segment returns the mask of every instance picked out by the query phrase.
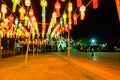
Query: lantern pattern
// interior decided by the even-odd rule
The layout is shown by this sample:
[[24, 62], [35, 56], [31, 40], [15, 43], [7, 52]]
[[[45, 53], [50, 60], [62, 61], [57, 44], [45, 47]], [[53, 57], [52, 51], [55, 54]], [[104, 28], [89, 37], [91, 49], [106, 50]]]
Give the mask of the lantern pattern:
[[55, 9], [57, 17], [60, 17], [60, 11], [61, 5], [59, 1], [57, 0], [55, 4]]
[[13, 6], [12, 12], [15, 12], [16, 10], [17, 5], [20, 3], [20, 0], [12, 0]]

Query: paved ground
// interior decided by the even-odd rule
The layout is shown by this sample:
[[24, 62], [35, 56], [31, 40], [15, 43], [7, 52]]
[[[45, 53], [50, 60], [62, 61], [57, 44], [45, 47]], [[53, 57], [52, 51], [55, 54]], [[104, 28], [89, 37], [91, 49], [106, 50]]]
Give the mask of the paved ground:
[[68, 61], [66, 56], [65, 55], [61, 55], [49, 53], [45, 54], [45, 53], [43, 54], [35, 55], [34, 57], [31, 55], [28, 56], [28, 59], [27, 66], [24, 65], [25, 55], [21, 55], [8, 58], [0, 59], [0, 80], [120, 80], [120, 76], [119, 78], [120, 72], [120, 68], [117, 67], [117, 68], [113, 66], [105, 65], [102, 64], [97, 62], [98, 63], [88, 60], [85, 58], [73, 56], [71, 56], [70, 62], [71, 60], [71, 64], [68, 64]]
[[1, 60], [0, 63], [0, 80], [97, 80], [98, 77], [93, 77], [94, 75], [93, 73], [92, 75], [85, 72], [84, 69], [83, 69], [79, 67], [74, 64], [68, 64], [68, 61], [63, 58], [60, 57], [54, 54], [41, 54], [37, 56], [35, 56], [29, 55], [28, 60], [27, 66], [24, 66], [24, 60], [25, 56], [23, 55], [7, 58]]

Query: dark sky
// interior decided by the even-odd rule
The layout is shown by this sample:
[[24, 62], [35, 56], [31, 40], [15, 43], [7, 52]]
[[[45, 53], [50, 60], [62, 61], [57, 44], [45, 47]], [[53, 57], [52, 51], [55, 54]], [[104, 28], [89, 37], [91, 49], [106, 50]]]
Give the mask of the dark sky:
[[[118, 20], [117, 12], [115, 2], [115, 0], [97, 0], [99, 1], [99, 5], [98, 9], [95, 9], [95, 11], [92, 7], [92, 3], [90, 3], [90, 4], [86, 9], [85, 20], [81, 21], [79, 17], [78, 20], [78, 25], [72, 27], [74, 28], [71, 30], [71, 37], [73, 37], [75, 39], [85, 37], [97, 37], [98, 39], [105, 40], [120, 39], [120, 22]], [[32, 6], [34, 9], [35, 15], [37, 19], [38, 22], [41, 22], [41, 11], [42, 9], [40, 5], [40, 0], [31, 0], [32, 2]], [[48, 1], [48, 5], [46, 9], [46, 20], [48, 24], [50, 21], [51, 15], [52, 17], [52, 13], [54, 10], [54, 5], [56, 1], [57, 0], [46, 0]], [[67, 4], [68, 0], [64, 1], [66, 2], [61, 2], [61, 13], [63, 13], [63, 11], [65, 8]], [[73, 4], [73, 13], [76, 8], [76, 0], [71, 0], [71, 1]], [[12, 6], [11, 0], [10, 1], [6, 0], [2, 0], [5, 1], [7, 5], [11, 8]], [[82, 0], [84, 5], [85, 5], [91, 0]], [[24, 0], [20, 0], [22, 1], [22, 4], [20, 5], [24, 4]], [[16, 12], [15, 14], [18, 15], [20, 14]], [[78, 9], [76, 12], [78, 13]]]

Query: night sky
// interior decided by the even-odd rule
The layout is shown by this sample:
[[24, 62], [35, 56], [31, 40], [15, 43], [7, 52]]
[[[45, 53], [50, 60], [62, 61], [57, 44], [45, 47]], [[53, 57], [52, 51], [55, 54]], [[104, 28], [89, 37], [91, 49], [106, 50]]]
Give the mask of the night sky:
[[[71, 36], [74, 40], [75, 39], [86, 37], [95, 37], [101, 40], [109, 40], [120, 39], [120, 23], [118, 19], [117, 11], [116, 9], [115, 0], [97, 0], [99, 1], [99, 5], [98, 9], [93, 9], [92, 4], [91, 2], [88, 7], [86, 9], [85, 20], [81, 21], [79, 17], [78, 20], [78, 25], [72, 27], [73, 29], [71, 31]], [[35, 14], [36, 17], [38, 22], [41, 22], [41, 11], [42, 9], [40, 5], [40, 0], [31, 0], [32, 2], [32, 6], [34, 10]], [[57, 0], [46, 0], [48, 1], [48, 5], [46, 9], [46, 20], [48, 24], [50, 21], [51, 15], [52, 17], [52, 13], [54, 10], [54, 5], [56, 1]], [[66, 2], [61, 2], [61, 15], [63, 12], [63, 10], [68, 11], [67, 10], [67, 9], [65, 10], [65, 8], [67, 4], [68, 0], [64, 1]], [[3, 0], [11, 9], [12, 7], [12, 2], [7, 0]], [[76, 7], [76, 0], [70, 0], [73, 4], [73, 12], [75, 11]], [[85, 5], [91, 0], [82, 0], [84, 5]], [[18, 10], [15, 14], [19, 16]], [[23, 2], [20, 5], [24, 4], [24, 0], [20, 0]], [[77, 13], [80, 13], [78, 12], [80, 11], [76, 10]], [[9, 14], [8, 12], [7, 16]], [[41, 28], [41, 25], [40, 26]]]

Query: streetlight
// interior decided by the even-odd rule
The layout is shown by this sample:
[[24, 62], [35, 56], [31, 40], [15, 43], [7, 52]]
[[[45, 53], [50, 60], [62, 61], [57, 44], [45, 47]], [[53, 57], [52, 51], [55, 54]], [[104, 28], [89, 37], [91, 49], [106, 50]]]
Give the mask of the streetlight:
[[94, 56], [94, 46], [96, 42], [96, 40], [95, 39], [91, 39], [92, 47], [92, 51], [91, 49], [92, 53], [91, 56]]

